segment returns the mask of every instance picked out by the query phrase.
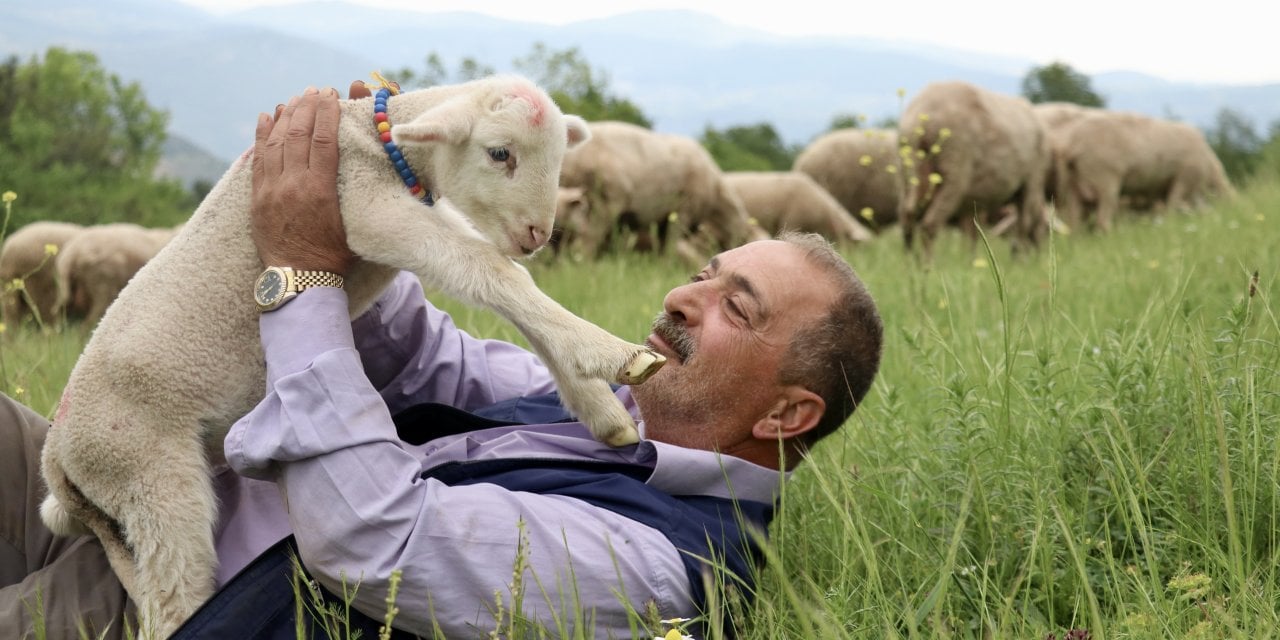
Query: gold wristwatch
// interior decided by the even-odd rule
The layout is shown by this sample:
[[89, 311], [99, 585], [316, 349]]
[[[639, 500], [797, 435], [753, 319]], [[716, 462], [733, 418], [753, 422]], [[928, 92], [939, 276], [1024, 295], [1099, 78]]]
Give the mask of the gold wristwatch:
[[276, 309], [295, 297], [302, 291], [314, 287], [330, 287], [343, 288], [344, 277], [330, 272], [309, 270], [295, 270], [290, 267], [270, 267], [266, 268], [258, 277], [254, 285], [254, 299], [260, 311], [264, 312]]

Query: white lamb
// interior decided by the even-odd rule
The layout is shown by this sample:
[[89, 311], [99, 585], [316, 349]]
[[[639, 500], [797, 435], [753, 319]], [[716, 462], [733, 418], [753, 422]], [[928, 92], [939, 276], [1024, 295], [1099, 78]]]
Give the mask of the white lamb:
[[[169, 636], [213, 592], [216, 558], [212, 537], [217, 508], [211, 487], [210, 465], [224, 462], [222, 443], [228, 428], [264, 395], [265, 375], [251, 286], [262, 267], [250, 237], [251, 153], [246, 153], [230, 168], [175, 238], [135, 276], [104, 316], [72, 372], [44, 448], [42, 472], [51, 491], [40, 513], [53, 531], [70, 534], [88, 528], [102, 540], [113, 568], [139, 607], [144, 633]], [[664, 360], [645, 347], [625, 342], [572, 314], [540, 291], [524, 268], [511, 260], [541, 247], [552, 231], [559, 170], [566, 150], [587, 141], [590, 132], [581, 117], [562, 114], [545, 92], [523, 78], [503, 76], [393, 95], [387, 105], [392, 134], [412, 168], [441, 198], [430, 208], [409, 193], [377, 137], [373, 98], [341, 102], [339, 194], [349, 246], [360, 258], [345, 278], [352, 318], [367, 309], [400, 269], [410, 270], [436, 288], [463, 301], [493, 309], [517, 327], [552, 371], [566, 406], [588, 424], [598, 439], [618, 446], [638, 440], [633, 421], [608, 384], [643, 382]]]

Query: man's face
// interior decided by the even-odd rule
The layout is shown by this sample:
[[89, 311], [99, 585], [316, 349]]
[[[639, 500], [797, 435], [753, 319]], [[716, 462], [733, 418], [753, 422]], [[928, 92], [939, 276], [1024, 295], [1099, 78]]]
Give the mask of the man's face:
[[669, 292], [647, 343], [668, 358], [666, 366], [645, 383], [631, 388], [645, 420], [645, 437], [682, 446], [731, 452], [752, 437], [751, 428], [777, 402], [780, 389], [777, 373], [796, 330], [825, 315], [835, 295], [835, 287], [824, 273], [808, 262], [800, 248], [781, 241], [753, 242], [715, 257], [692, 281]]

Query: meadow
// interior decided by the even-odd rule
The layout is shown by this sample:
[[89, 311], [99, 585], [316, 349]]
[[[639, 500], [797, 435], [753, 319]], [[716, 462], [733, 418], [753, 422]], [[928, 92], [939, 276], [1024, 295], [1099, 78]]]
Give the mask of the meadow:
[[[822, 443], [786, 485], [754, 606], [742, 617], [741, 638], [1268, 638], [1280, 636], [1280, 326], [1274, 305], [1280, 254], [1280, 180], [1253, 183], [1205, 212], [1125, 215], [1111, 234], [1054, 234], [1035, 255], [1012, 256], [1002, 238], [972, 246], [958, 232], [945, 233], [928, 268], [905, 253], [896, 232], [845, 252], [878, 301], [887, 331], [882, 371], [867, 400], [841, 432]], [[650, 255], [617, 255], [590, 264], [540, 255], [530, 266], [541, 287], [571, 310], [630, 340], [643, 338], [665, 292], [691, 275], [686, 268]], [[0, 343], [0, 389], [49, 416], [87, 335], [81, 330], [43, 331], [8, 326]], [[431, 296], [472, 334], [523, 341], [514, 329], [495, 316]], [[533, 630], [513, 637], [544, 637]]]

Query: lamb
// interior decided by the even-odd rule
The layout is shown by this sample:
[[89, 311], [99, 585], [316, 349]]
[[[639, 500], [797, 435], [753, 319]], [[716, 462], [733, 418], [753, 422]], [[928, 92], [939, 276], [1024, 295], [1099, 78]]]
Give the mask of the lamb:
[[898, 164], [897, 131], [889, 129], [837, 129], [815, 138], [795, 159], [792, 169], [807, 174], [832, 195], [848, 211], [862, 218], [876, 231], [897, 222], [902, 180]]
[[909, 102], [899, 124], [900, 150], [907, 180], [899, 210], [905, 246], [912, 248], [915, 228], [920, 227], [924, 255], [928, 256], [939, 228], [959, 214], [976, 210], [981, 220], [994, 217], [1005, 204], [1015, 204], [1018, 230], [1014, 242], [1015, 249], [1036, 244], [1046, 227], [1044, 213], [1044, 179], [1050, 159], [1049, 141], [1026, 99], [993, 92], [962, 81], [930, 83]]
[[[55, 256], [68, 241], [85, 228], [80, 224], [51, 221], [37, 221], [19, 228], [6, 238], [0, 252], [0, 285], [4, 290], [0, 320], [14, 327], [29, 316], [36, 317], [43, 323], [48, 323], [56, 317], [55, 309], [58, 287], [56, 280]], [[22, 290], [13, 287], [14, 280], [22, 280]], [[52, 255], [46, 248], [50, 246], [54, 248]]]
[[58, 288], [55, 312], [67, 317], [82, 316], [84, 327], [90, 328], [94, 326], [137, 271], [156, 255], [175, 234], [175, 228], [148, 228], [132, 223], [113, 223], [89, 227], [66, 243], [55, 261]]
[[[213, 591], [216, 557], [211, 535], [217, 510], [210, 482], [211, 465], [224, 465], [223, 438], [236, 419], [251, 410], [263, 395], [265, 375], [251, 285], [262, 268], [250, 235], [251, 150], [234, 163], [167, 247], [143, 267], [106, 312], [72, 372], [43, 451], [42, 472], [51, 492], [41, 509], [42, 518], [55, 532], [70, 533], [85, 525], [102, 540], [112, 566], [139, 607], [144, 633], [163, 638], [176, 629]], [[633, 419], [613, 393], [609, 382], [641, 383], [665, 361], [646, 347], [625, 342], [567, 311], [539, 290], [525, 268], [512, 260], [537, 251], [551, 233], [559, 168], [565, 151], [586, 141], [591, 133], [580, 117], [562, 114], [545, 91], [517, 76], [495, 76], [457, 85], [439, 86], [391, 96], [386, 107], [390, 138], [437, 199], [430, 208], [406, 188], [375, 125], [375, 97], [341, 102], [339, 192], [348, 245], [359, 258], [346, 275], [351, 317], [365, 312], [401, 268], [414, 272], [430, 287], [470, 304], [487, 306], [514, 323], [553, 372], [566, 407], [584, 420], [598, 438], [614, 446], [638, 441]]]
[[835, 198], [805, 173], [794, 171], [779, 172], [726, 172], [723, 177], [742, 201], [748, 213], [762, 229], [774, 235], [785, 229], [818, 233], [832, 241], [854, 244], [868, 242], [874, 235], [856, 220]]
[[[696, 239], [727, 249], [761, 235], [749, 224], [748, 215], [735, 194], [724, 183], [721, 170], [707, 151], [694, 139], [679, 135], [657, 133], [630, 123], [605, 121], [590, 123], [592, 142], [566, 154], [559, 186], [582, 189], [587, 201], [576, 216], [562, 216], [557, 222], [562, 237], [561, 242], [591, 259], [607, 246], [615, 229], [624, 224], [641, 230], [658, 229], [656, 244], [659, 251], [676, 242], [681, 252], [690, 247], [685, 241]], [[673, 212], [676, 228], [668, 229]], [[688, 259], [698, 261], [691, 251]]]

